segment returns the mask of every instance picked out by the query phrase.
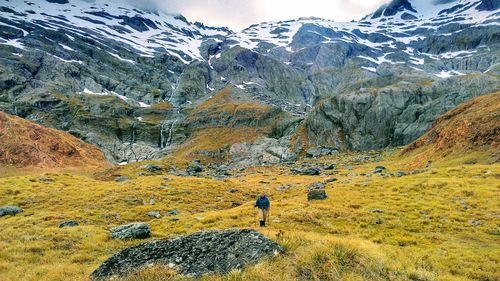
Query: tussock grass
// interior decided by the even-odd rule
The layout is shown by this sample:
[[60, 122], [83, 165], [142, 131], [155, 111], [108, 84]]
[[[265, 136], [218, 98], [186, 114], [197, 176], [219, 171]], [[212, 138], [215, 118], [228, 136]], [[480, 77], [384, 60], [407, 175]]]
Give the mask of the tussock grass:
[[[103, 181], [75, 173], [19, 174], [0, 178], [0, 205], [14, 204], [22, 207], [24, 212], [14, 217], [0, 217], [0, 280], [87, 280], [90, 273], [111, 254], [140, 241], [123, 241], [110, 238], [108, 229], [116, 225], [138, 221], [150, 222], [154, 239], [166, 238], [208, 229], [255, 228], [256, 214], [253, 205], [256, 194], [263, 189], [270, 195], [272, 202], [270, 228], [261, 229], [262, 233], [280, 243], [286, 250], [285, 254], [248, 267], [244, 271], [220, 275], [205, 276], [201, 280], [498, 280], [500, 207], [498, 199], [500, 164], [465, 164], [453, 158], [454, 165], [434, 163], [422, 173], [400, 177], [361, 176], [384, 164], [389, 172], [413, 169], [407, 159], [399, 159], [399, 151], [388, 151], [379, 162], [376, 157], [360, 161], [360, 154], [351, 153], [304, 161], [313, 166], [336, 162], [339, 169], [316, 176], [292, 175], [287, 167], [278, 166], [247, 169], [240, 176], [222, 180], [165, 175], [137, 176], [139, 164], [122, 167], [114, 172], [131, 177], [127, 182]], [[189, 280], [161, 267], [153, 267], [130, 276], [126, 280]], [[306, 185], [336, 176], [337, 182], [327, 183], [326, 190], [329, 196], [325, 201], [308, 202]], [[59, 222], [77, 219], [80, 227], [59, 229]], [[148, 218], [147, 211], [161, 211], [164, 216], [159, 219]], [[42, 175], [51, 178], [53, 182], [42, 182], [37, 179]], [[166, 215], [172, 208], [181, 211], [179, 215]], [[243, 203], [238, 207], [232, 207], [233, 202]], [[370, 211], [379, 208], [381, 213]], [[288, 184], [288, 189], [279, 189]], [[231, 194], [228, 189], [237, 189]]]

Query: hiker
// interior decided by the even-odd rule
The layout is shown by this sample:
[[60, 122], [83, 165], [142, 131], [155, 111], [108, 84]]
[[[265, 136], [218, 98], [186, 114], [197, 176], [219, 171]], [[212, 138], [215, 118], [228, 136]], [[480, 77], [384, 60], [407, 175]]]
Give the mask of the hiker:
[[270, 206], [270, 202], [268, 198], [265, 194], [265, 192], [261, 192], [260, 196], [257, 199], [254, 207], [256, 207], [260, 209], [262, 213], [262, 220], [260, 220], [260, 225], [261, 227], [265, 227], [266, 226], [266, 222], [268, 218], [268, 215]]

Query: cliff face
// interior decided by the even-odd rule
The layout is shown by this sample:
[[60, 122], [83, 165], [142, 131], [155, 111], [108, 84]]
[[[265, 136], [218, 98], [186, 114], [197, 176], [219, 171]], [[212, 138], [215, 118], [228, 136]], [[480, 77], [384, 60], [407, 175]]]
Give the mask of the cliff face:
[[191, 23], [183, 17], [137, 9], [128, 2], [114, 1], [74, 2], [36, 0], [30, 5], [21, 1], [1, 0], [0, 8], [0, 110], [51, 127], [66, 131], [87, 142], [98, 145], [110, 162], [128, 162], [162, 157], [192, 137], [196, 131], [209, 124], [221, 128], [229, 128], [236, 123], [226, 124], [227, 116], [216, 116], [208, 110], [196, 112], [195, 121], [191, 112], [226, 88], [231, 88], [235, 103], [255, 103], [270, 108], [270, 113], [285, 112], [278, 130], [258, 137], [271, 137], [282, 144], [288, 138], [299, 141], [291, 144], [298, 148], [331, 144], [350, 149], [363, 150], [408, 144], [423, 134], [437, 117], [467, 99], [499, 90], [499, 51], [500, 35], [498, 8], [494, 1], [435, 1], [419, 0], [395, 1], [357, 22], [342, 23], [314, 18], [256, 24], [238, 32]]

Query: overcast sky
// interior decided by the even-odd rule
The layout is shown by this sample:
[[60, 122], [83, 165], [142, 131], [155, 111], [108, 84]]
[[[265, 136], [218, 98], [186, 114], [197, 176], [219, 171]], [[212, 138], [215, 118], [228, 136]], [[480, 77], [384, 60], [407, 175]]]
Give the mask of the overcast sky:
[[172, 13], [180, 13], [186, 17], [190, 22], [199, 21], [212, 26], [227, 26], [236, 32], [247, 27], [252, 24], [267, 21], [275, 21], [293, 19], [300, 17], [314, 16], [339, 21], [349, 21], [353, 19], [357, 20], [370, 13], [375, 11], [378, 7], [384, 3], [389, 2], [388, 0], [138, 0], [152, 4]]

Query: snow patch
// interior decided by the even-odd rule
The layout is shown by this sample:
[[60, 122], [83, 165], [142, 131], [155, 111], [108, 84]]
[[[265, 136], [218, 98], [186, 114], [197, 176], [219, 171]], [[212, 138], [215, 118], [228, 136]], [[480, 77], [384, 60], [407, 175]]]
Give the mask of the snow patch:
[[444, 79], [449, 78], [455, 76], [464, 75], [466, 74], [457, 71], [451, 70], [453, 71], [447, 71], [443, 70], [439, 73], [434, 75], [436, 76]]
[[363, 66], [360, 68], [362, 68], [371, 72], [377, 73], [376, 72], [376, 68]]

